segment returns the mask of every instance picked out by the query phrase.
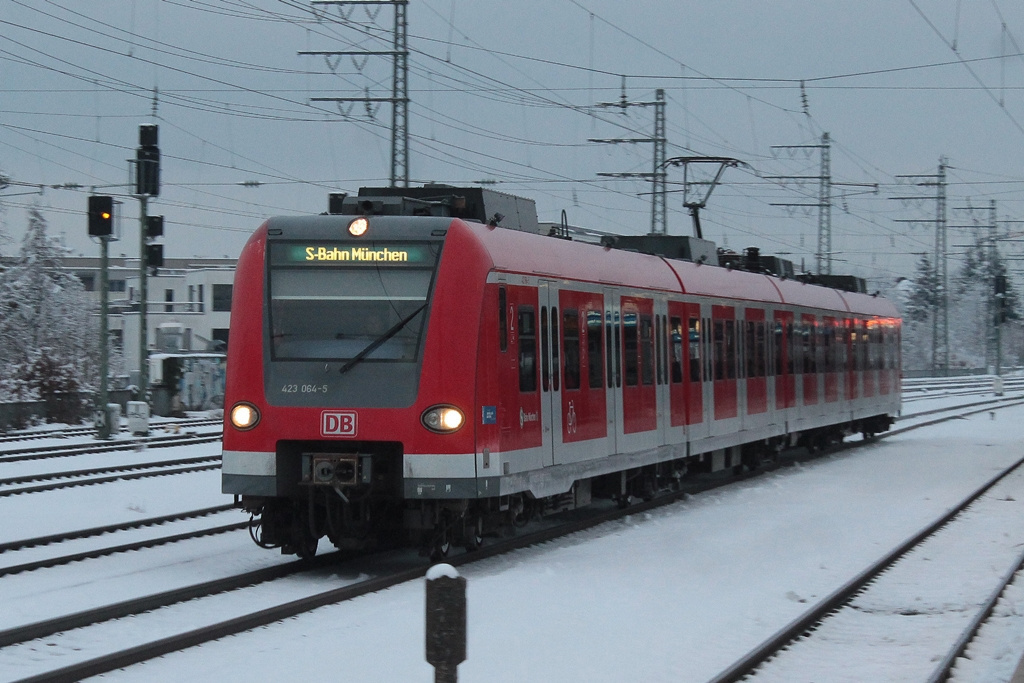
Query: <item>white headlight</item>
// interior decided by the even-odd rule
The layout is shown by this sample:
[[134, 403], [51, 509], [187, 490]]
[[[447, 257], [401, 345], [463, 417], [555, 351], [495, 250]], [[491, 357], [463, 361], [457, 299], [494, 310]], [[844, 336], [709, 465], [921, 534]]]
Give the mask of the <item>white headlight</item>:
[[453, 406], [447, 405], [440, 405], [429, 408], [422, 414], [421, 419], [423, 425], [429, 430], [440, 433], [451, 433], [457, 431], [465, 423], [465, 417], [461, 410]]
[[242, 402], [234, 405], [230, 412], [230, 420], [232, 425], [237, 429], [244, 431], [253, 428], [259, 421], [260, 415], [256, 407], [251, 404]]

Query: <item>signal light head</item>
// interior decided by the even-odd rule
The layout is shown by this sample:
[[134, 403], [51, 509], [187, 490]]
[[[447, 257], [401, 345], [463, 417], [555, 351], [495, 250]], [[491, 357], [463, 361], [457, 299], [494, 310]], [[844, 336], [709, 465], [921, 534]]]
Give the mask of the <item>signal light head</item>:
[[113, 210], [114, 206], [113, 197], [107, 196], [90, 195], [88, 198], [88, 234], [91, 236], [110, 236], [113, 232]]

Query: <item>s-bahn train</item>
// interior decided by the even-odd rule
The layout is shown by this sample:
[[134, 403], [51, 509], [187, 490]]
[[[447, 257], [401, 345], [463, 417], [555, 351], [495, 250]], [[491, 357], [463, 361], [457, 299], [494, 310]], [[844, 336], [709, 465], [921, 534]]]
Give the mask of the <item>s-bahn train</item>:
[[788, 446], [824, 447], [858, 431], [869, 437], [888, 428], [900, 409], [900, 320], [894, 306], [883, 298], [761, 272], [741, 257], [722, 266], [712, 243], [685, 237], [641, 238], [603, 245], [539, 234], [532, 202], [485, 189], [430, 186], [419, 188], [363, 188], [357, 197], [332, 197], [332, 214], [271, 218], [251, 236], [239, 258], [234, 284], [227, 366], [222, 483], [252, 515], [251, 533], [258, 544], [309, 557], [324, 535], [340, 549], [401, 541], [443, 555], [452, 544], [475, 548], [485, 533], [544, 513], [587, 505], [596, 497], [626, 502], [672, 485], [689, 473], [756, 466]]

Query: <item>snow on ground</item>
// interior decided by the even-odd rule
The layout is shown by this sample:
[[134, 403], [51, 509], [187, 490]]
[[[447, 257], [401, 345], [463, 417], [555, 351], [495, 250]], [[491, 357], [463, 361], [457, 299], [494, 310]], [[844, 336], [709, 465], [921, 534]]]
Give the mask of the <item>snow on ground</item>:
[[[468, 583], [468, 660], [459, 667], [459, 681], [705, 681], [798, 615], [811, 602], [827, 594], [965, 496], [975, 486], [1024, 455], [1024, 408], [1014, 408], [922, 429], [692, 497], [675, 505], [522, 551], [459, 568]], [[171, 681], [187, 676], [194, 681], [294, 680], [431, 681], [433, 670], [424, 660], [424, 581], [417, 581], [103, 676], [106, 681]], [[1018, 616], [1004, 628], [1002, 644], [985, 650], [1000, 671], [1013, 670], [1024, 640], [1023, 595], [1015, 589], [1001, 612]], [[909, 650], [905, 657], [931, 657], [931, 653]], [[983, 671], [975, 681], [998, 681]]]
[[[161, 476], [73, 487], [50, 492], [14, 495], [0, 499], [0, 517], [18, 522], [0, 524], [0, 543], [60, 533], [64, 531], [86, 529], [228, 504], [232, 503], [232, 497], [220, 493], [220, 470]], [[219, 451], [219, 443], [164, 449], [168, 460], [174, 457], [194, 457]], [[237, 521], [244, 521], [245, 517], [239, 511]]]

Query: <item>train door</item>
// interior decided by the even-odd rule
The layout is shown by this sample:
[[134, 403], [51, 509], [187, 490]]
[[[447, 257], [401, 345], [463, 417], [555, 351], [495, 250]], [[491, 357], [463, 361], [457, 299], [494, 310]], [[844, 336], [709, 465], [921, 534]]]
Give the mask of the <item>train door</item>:
[[833, 403], [838, 401], [839, 395], [839, 379], [837, 357], [838, 350], [837, 337], [837, 327], [835, 318], [826, 316], [823, 320], [823, 333], [822, 337], [823, 347], [824, 397], [825, 403]]
[[745, 312], [744, 331], [744, 359], [747, 390], [746, 405], [746, 412], [748, 416], [759, 415], [766, 413], [768, 406], [768, 398], [766, 374], [765, 347], [765, 312], [761, 309], [747, 308]]
[[[621, 397], [624, 435], [652, 432], [657, 429], [657, 396], [655, 380], [655, 340], [653, 300], [648, 298], [622, 296], [620, 300], [622, 347], [621, 359], [622, 375]], [[655, 438], [643, 439], [645, 445], [652, 445]], [[633, 447], [639, 445], [639, 440], [629, 439]]]
[[713, 373], [712, 378], [713, 395], [712, 412], [712, 435], [730, 433], [735, 427], [735, 423], [725, 424], [738, 416], [737, 375], [737, 349], [735, 309], [729, 306], [712, 305], [712, 328], [711, 332], [712, 342]]
[[546, 443], [541, 421], [543, 396], [540, 388], [538, 323], [539, 309], [536, 287], [509, 285], [503, 289], [505, 293], [503, 306], [506, 310], [506, 331], [508, 338], [506, 345], [507, 353], [499, 358], [499, 370], [501, 399], [497, 411], [497, 420], [500, 431], [500, 448], [503, 454], [515, 453], [514, 462], [509, 463], [518, 471], [538, 468], [550, 459], [550, 444]]
[[541, 281], [538, 288], [538, 304], [540, 308], [539, 342], [541, 359], [540, 365], [541, 415], [544, 466], [549, 466], [555, 464], [555, 451], [560, 446], [562, 430], [561, 407], [560, 340], [557, 293], [554, 289], [554, 283]]
[[559, 293], [562, 371], [561, 384], [561, 432], [555, 446], [555, 463], [560, 464], [601, 457], [612, 451], [609, 435], [606, 405], [603, 320], [603, 302], [600, 294], [562, 289]]
[[773, 354], [775, 362], [775, 384], [776, 410], [782, 410], [791, 408], [795, 406], [795, 384], [791, 340], [793, 329], [793, 313], [785, 311], [774, 311]]

